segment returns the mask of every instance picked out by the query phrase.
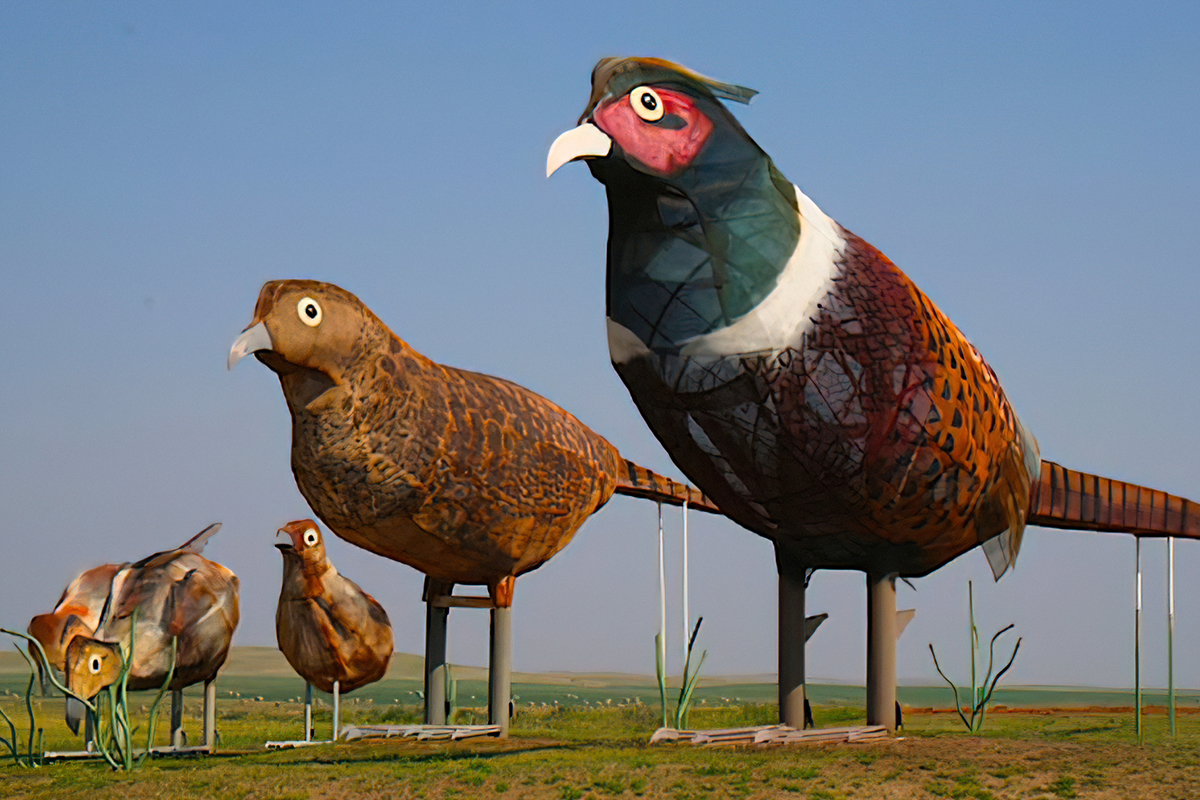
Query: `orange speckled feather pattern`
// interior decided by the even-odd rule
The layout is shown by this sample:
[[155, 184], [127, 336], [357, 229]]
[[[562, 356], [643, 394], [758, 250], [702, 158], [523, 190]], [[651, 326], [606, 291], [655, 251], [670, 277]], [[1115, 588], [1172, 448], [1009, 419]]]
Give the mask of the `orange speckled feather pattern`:
[[[407, 564], [436, 579], [452, 583], [497, 585], [500, 580], [537, 568], [567, 544], [588, 516], [604, 505], [630, 472], [614, 446], [555, 404], [507, 380], [437, 364], [409, 347], [352, 294], [333, 285], [311, 281], [274, 281], [262, 287], [254, 319], [270, 331], [272, 348], [256, 355], [278, 373], [293, 419], [292, 468], [302, 494], [334, 534], [370, 551]], [[296, 304], [305, 297], [321, 305], [321, 322], [314, 328], [297, 319]]]

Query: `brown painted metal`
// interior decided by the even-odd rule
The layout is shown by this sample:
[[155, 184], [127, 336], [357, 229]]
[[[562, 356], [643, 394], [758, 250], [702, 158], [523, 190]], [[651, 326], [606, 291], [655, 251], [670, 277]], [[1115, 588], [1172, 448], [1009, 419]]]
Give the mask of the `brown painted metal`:
[[[626, 462], [611, 444], [551, 401], [506, 380], [438, 364], [412, 349], [353, 295], [332, 284], [310, 281], [271, 281], [261, 289], [251, 329], [261, 324], [270, 337], [270, 347], [255, 351], [257, 358], [277, 373], [293, 420], [292, 467], [299, 489], [316, 513], [336, 535], [358, 546], [409, 565], [442, 582], [487, 585], [494, 598], [508, 580], [540, 566], [569, 542], [579, 527], [616, 492], [680, 503], [685, 497], [697, 508], [716, 510], [694, 491]], [[318, 325], [297, 312], [302, 299], [320, 308]]]
[[[119, 658], [114, 658], [118, 644], [129, 640], [136, 611], [133, 663], [127, 688], [135, 690], [161, 687], [170, 666], [172, 638], [179, 638], [171, 687], [172, 691], [214, 678], [226, 659], [232, 636], [240, 618], [238, 603], [239, 580], [231, 571], [184, 546], [179, 549], [161, 552], [121, 569], [114, 577], [105, 610], [92, 636], [76, 634], [68, 645], [65, 665], [69, 688], [87, 697], [109, 684], [116, 674], [108, 670], [115, 664], [119, 672]], [[98, 675], [88, 670], [88, 655], [102, 656], [107, 668]]]
[[1130, 533], [1138, 535], [1200, 538], [1200, 506], [1184, 498], [1133, 484], [1068, 469], [1049, 461], [1043, 461], [1040, 477], [1032, 486], [1028, 524], [1067, 529]]
[[279, 648], [298, 675], [324, 692], [332, 692], [335, 682], [345, 694], [384, 677], [393, 651], [392, 629], [386, 613], [380, 604], [351, 580], [340, 574], [327, 558], [323, 538], [315, 522], [306, 519], [288, 523], [279, 530], [288, 536], [288, 541], [277, 545], [283, 556], [283, 581], [276, 614], [276, 629]]

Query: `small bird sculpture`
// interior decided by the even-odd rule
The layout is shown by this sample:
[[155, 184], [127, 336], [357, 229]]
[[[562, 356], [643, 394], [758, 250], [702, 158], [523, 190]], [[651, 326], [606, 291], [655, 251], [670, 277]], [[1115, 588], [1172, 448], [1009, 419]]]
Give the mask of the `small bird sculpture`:
[[[175, 691], [202, 681], [211, 681], [225, 661], [239, 618], [238, 579], [230, 570], [199, 555], [205, 544], [221, 525], [210, 526], [177, 549], [160, 552], [132, 564], [122, 566], [115, 575], [94, 631], [84, 625], [68, 626], [65, 665], [68, 690], [88, 699], [117, 679], [122, 667], [121, 646], [133, 636], [132, 664], [126, 688], [133, 690], [161, 688], [172, 666], [172, 641], [176, 641], [173, 676], [169, 688]], [[75, 733], [83, 713], [82, 705], [67, 699], [67, 722]]]
[[[97, 626], [114, 577], [126, 564], [105, 564], [85, 571], [72, 581], [64, 590], [60, 599], [51, 612], [34, 616], [28, 626], [27, 631], [42, 647], [51, 668], [61, 672], [65, 671], [66, 649], [69, 641], [64, 637], [69, 630], [73, 636], [82, 630], [90, 635]], [[46, 690], [43, 662], [34, 645], [30, 644], [30, 653], [38, 669], [43, 695]]]
[[[276, 545], [283, 557], [283, 581], [276, 614], [276, 631], [279, 648], [293, 668], [307, 683], [335, 696], [334, 739], [338, 736], [337, 697], [380, 679], [386, 672], [393, 650], [393, 634], [386, 612], [378, 602], [352, 581], [340, 574], [327, 557], [321, 532], [314, 521], [306, 519], [288, 523], [278, 531]], [[306, 739], [311, 735], [311, 691], [306, 690]]]
[[880, 251], [827, 216], [780, 172], [720, 101], [748, 102], [755, 91], [709, 79], [672, 62], [651, 58], [605, 58], [592, 71], [592, 90], [578, 127], [558, 137], [548, 156], [547, 173], [581, 158], [607, 190], [610, 222], [607, 257], [608, 338], [611, 360], [647, 423], [682, 472], [734, 521], [774, 542], [782, 576], [791, 581], [817, 567], [867, 570], [871, 584], [925, 574], [981, 544], [997, 578], [1015, 561], [1025, 525], [1200, 536], [1200, 509], [1180, 497], [1063, 468], [1040, 458], [1037, 442], [1020, 422], [992, 369], [949, 319]]
[[[440, 592], [456, 584], [487, 585], [493, 616], [491, 719], [505, 731], [508, 719], [508, 622], [516, 577], [542, 565], [570, 542], [580, 526], [616, 492], [716, 512], [701, 494], [623, 459], [614, 446], [552, 402], [508, 380], [437, 364], [408, 346], [355, 296], [332, 284], [299, 279], [266, 282], [260, 291], [252, 323], [231, 346], [229, 368], [250, 352], [277, 374], [292, 418], [292, 470], [301, 494], [331, 532], [348, 542], [420, 570]], [[427, 622], [427, 665], [439, 659], [434, 633]], [[426, 693], [428, 719], [439, 718]], [[431, 610], [442, 597], [427, 596]]]

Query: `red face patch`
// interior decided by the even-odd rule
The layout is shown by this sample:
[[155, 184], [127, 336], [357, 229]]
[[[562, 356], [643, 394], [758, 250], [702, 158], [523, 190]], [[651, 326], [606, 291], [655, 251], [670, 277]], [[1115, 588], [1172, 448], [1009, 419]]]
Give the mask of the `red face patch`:
[[[712, 131], [714, 125], [696, 106], [693, 100], [687, 95], [664, 88], [655, 88], [654, 91], [662, 105], [663, 117], [653, 122], [643, 119], [633, 108], [630, 98], [637, 90], [600, 106], [593, 112], [593, 122], [628, 154], [653, 172], [665, 176], [672, 176], [688, 167], [704, 145]], [[682, 127], [678, 127], [678, 119], [683, 121]]]

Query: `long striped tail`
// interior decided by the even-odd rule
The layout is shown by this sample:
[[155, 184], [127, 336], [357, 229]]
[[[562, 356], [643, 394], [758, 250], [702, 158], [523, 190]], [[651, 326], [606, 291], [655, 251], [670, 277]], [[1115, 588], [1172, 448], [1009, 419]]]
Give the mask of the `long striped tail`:
[[686, 500], [689, 508], [716, 514], [721, 513], [717, 506], [700, 491], [688, 485], [680, 483], [638, 465], [625, 459], [626, 474], [619, 477], [615, 493], [625, 495], [650, 499], [671, 505], [681, 506]]
[[1027, 524], [1053, 528], [1126, 533], [1142, 536], [1175, 536], [1200, 539], [1200, 507], [1195, 502], [1161, 491], [1065, 468], [1055, 463], [1043, 460], [1040, 478], [1032, 486]]

